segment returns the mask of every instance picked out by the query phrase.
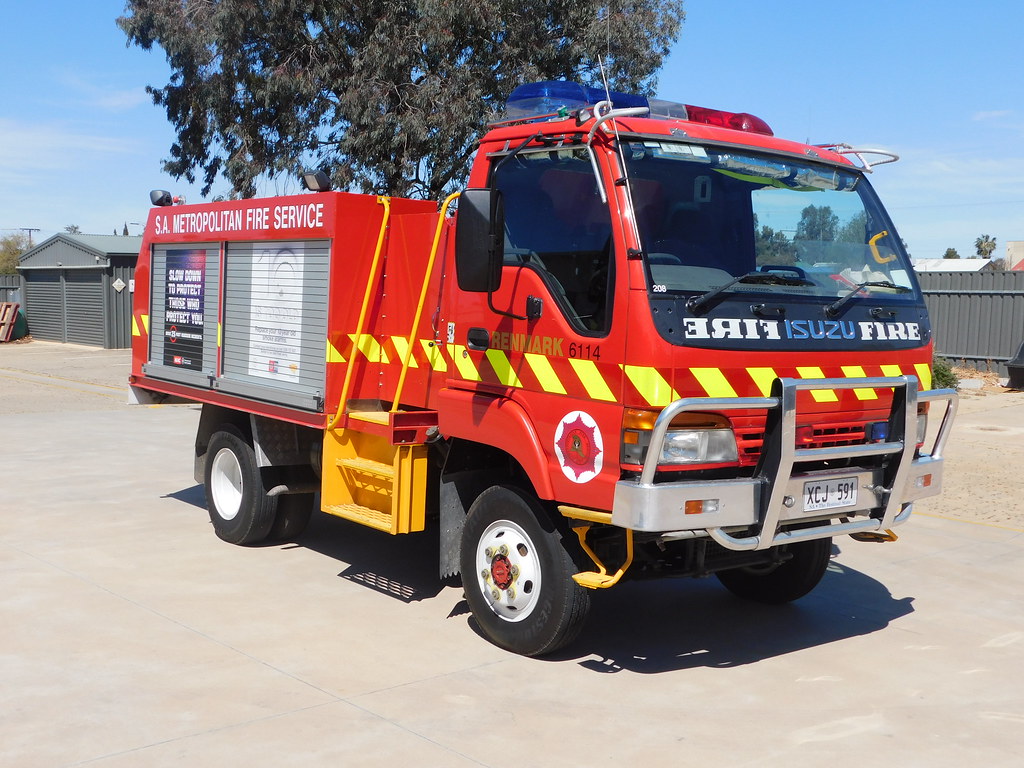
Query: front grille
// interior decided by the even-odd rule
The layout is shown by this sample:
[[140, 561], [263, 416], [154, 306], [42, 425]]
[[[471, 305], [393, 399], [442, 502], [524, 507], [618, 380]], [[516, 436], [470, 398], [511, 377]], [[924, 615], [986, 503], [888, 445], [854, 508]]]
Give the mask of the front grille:
[[[832, 423], [824, 426], [814, 426], [811, 440], [806, 443], [799, 443], [797, 448], [818, 448], [865, 444], [865, 421]], [[738, 450], [741, 465], [754, 465], [760, 456], [764, 439], [764, 433], [738, 430], [737, 435]]]

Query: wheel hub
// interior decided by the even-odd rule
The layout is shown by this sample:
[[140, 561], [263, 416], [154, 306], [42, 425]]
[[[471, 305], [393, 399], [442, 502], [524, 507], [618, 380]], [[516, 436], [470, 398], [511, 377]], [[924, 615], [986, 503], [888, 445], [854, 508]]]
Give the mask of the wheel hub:
[[491, 524], [483, 533], [478, 541], [476, 559], [479, 587], [495, 614], [510, 622], [521, 621], [528, 617], [536, 606], [542, 578], [541, 563], [533, 542], [523, 528], [515, 522], [507, 520], [498, 520]]
[[241, 508], [243, 491], [242, 471], [238, 459], [232, 451], [223, 447], [212, 459], [213, 465], [211, 476], [211, 493], [213, 497], [214, 508], [219, 516], [225, 520], [233, 520], [238, 514]]
[[491, 565], [491, 579], [497, 588], [503, 590], [507, 590], [514, 580], [511, 563], [507, 556], [500, 554], [493, 558]]

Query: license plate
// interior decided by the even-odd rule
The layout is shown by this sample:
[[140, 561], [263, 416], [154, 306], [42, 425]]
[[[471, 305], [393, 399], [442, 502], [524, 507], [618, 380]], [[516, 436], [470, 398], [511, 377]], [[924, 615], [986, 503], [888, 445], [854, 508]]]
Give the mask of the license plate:
[[858, 492], [857, 478], [839, 478], [820, 481], [809, 481], [804, 483], [804, 511], [811, 511], [851, 506], [856, 505]]

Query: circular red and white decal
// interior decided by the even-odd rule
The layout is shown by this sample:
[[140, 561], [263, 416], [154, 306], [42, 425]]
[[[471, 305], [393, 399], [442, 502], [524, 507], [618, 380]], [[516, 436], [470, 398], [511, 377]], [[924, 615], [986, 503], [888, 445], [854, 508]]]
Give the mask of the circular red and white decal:
[[586, 483], [598, 475], [602, 469], [604, 449], [602, 436], [596, 421], [587, 413], [580, 411], [573, 411], [562, 418], [555, 432], [554, 445], [559, 464], [566, 477], [574, 483]]

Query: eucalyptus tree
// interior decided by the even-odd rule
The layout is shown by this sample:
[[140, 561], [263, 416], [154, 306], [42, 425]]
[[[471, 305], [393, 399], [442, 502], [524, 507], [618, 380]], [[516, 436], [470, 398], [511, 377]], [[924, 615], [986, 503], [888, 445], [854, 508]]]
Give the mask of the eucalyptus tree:
[[191, 183], [201, 176], [205, 195], [223, 177], [230, 185], [230, 196], [253, 196], [259, 179], [315, 167], [328, 171], [337, 187], [406, 196], [435, 197], [463, 182], [475, 139], [515, 86], [527, 81], [564, 78], [599, 85], [605, 76], [613, 89], [652, 93], [661, 63], [678, 35], [684, 16], [682, 0], [620, 0], [614, 3], [579, 0], [419, 0], [412, 2], [357, 0], [128, 0], [120, 25], [131, 44], [164, 50], [172, 71], [168, 83], [148, 87], [155, 103], [164, 109], [178, 136], [163, 164], [166, 171]]

